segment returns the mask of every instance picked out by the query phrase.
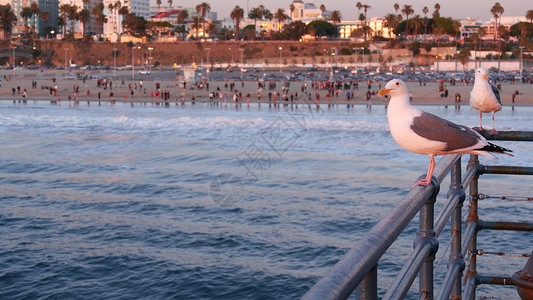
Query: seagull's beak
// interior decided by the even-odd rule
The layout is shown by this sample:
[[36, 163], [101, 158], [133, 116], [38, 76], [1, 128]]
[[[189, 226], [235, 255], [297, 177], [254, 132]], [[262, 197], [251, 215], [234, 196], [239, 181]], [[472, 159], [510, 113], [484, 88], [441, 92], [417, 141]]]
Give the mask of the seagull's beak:
[[484, 77], [486, 80], [490, 80], [489, 79], [488, 75], [483, 75], [483, 79]]
[[378, 93], [379, 96], [381, 96], [389, 94], [389, 93], [391, 90], [392, 89], [388, 89], [384, 88], [385, 89], [381, 89]]

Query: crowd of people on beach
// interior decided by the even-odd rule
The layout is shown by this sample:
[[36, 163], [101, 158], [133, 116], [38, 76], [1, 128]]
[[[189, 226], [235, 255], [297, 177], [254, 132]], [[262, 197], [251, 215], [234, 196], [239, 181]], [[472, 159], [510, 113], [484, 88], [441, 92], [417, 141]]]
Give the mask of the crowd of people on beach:
[[[239, 104], [249, 102], [293, 103], [304, 102], [309, 103], [352, 102], [358, 94], [360, 100], [370, 102], [384, 84], [381, 80], [374, 80], [340, 79], [306, 80], [297, 82], [284, 79], [258, 79], [251, 81], [229, 79], [222, 81], [210, 81], [203, 79], [195, 82], [177, 81], [164, 82], [168, 85], [164, 87], [156, 80], [146, 86], [142, 79], [134, 81], [109, 77], [97, 78], [93, 81], [88, 79], [95, 79], [87, 76], [77, 77], [83, 84], [74, 83], [71, 89], [62, 86], [60, 91], [55, 78], [50, 82], [44, 79], [40, 88], [52, 97], [52, 101], [60, 101], [62, 97], [69, 100], [80, 101], [80, 93], [86, 93], [82, 99], [102, 101], [109, 101], [114, 102], [116, 97], [120, 97], [122, 101], [147, 101], [155, 103], [165, 103], [173, 101], [183, 103], [187, 101], [193, 102], [226, 103], [231, 102]], [[437, 91], [443, 100], [448, 99], [451, 87], [457, 86], [458, 82], [455, 78], [438, 80]], [[19, 95], [23, 100], [29, 97], [30, 90], [19, 85], [11, 88], [13, 97]], [[513, 104], [517, 100], [520, 93], [517, 89], [510, 95]], [[462, 101], [463, 96], [457, 92], [453, 98], [456, 103]], [[31, 89], [38, 89], [38, 80], [31, 80]], [[472, 84], [473, 80], [461, 79], [461, 85], [467, 85]], [[531, 77], [524, 77], [522, 83], [533, 84]], [[494, 83], [501, 92], [501, 81], [496, 79]], [[427, 82], [421, 79], [417, 82], [421, 86], [426, 86]], [[12, 80], [9, 76], [4, 75], [4, 80], [8, 83]], [[0, 88], [3, 83], [0, 79]]]

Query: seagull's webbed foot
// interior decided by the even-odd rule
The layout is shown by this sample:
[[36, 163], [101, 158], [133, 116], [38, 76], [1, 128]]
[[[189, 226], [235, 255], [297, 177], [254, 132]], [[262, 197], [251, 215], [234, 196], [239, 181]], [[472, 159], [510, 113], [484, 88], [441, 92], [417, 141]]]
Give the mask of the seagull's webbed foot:
[[497, 135], [498, 133], [498, 131], [497, 130], [493, 128], [494, 129], [487, 130], [487, 133], [490, 135]]
[[429, 178], [429, 181], [427, 178], [423, 178], [425, 179], [422, 179], [415, 183], [411, 189], [412, 189], [418, 186], [422, 186], [424, 187], [428, 186], [431, 182], [431, 178]]

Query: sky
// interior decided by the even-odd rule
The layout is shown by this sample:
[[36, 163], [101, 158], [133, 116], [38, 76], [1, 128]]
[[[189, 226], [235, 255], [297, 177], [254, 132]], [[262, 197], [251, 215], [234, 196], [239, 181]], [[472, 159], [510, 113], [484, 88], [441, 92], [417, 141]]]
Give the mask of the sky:
[[[412, 0], [407, 1], [391, 0], [374, 0], [370, 1], [342, 0], [329, 1], [323, 0], [302, 0], [306, 3], [313, 3], [318, 7], [323, 3], [328, 10], [339, 10], [343, 20], [351, 20], [356, 19], [357, 11], [355, 4], [358, 2], [372, 6], [367, 12], [367, 18], [384, 16], [389, 13], [394, 13], [394, 3], [400, 4], [400, 9], [407, 4], [411, 5], [416, 14], [423, 16], [422, 10], [424, 6], [428, 6], [430, 16], [433, 12], [435, 3], [439, 3], [441, 7], [440, 11], [441, 17], [451, 17], [455, 19], [462, 19], [469, 17], [485, 21], [489, 21], [492, 16], [490, 12], [491, 7], [498, 1], [504, 9], [503, 16], [525, 16], [527, 10], [533, 10], [533, 3], [528, 1], [520, 0], [501, 0], [497, 1], [485, 0], [446, 0], [434, 1]], [[283, 8], [288, 9], [293, 0], [210, 0], [172, 0], [173, 6], [194, 7], [198, 4], [205, 2], [209, 3], [212, 11], [217, 12], [219, 20], [229, 17], [231, 11], [237, 4], [246, 11], [262, 4], [267, 8], [273, 12], [279, 8]], [[163, 6], [168, 5], [167, 0], [161, 0]], [[152, 5], [155, 5], [155, 0], [150, 0]]]

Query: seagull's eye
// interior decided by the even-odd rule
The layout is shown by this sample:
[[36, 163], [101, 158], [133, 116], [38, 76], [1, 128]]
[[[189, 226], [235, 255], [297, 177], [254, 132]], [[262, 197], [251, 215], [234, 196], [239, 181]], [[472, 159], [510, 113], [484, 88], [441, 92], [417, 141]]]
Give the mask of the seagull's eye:
[[396, 85], [399, 85], [399, 82], [396, 82]]

